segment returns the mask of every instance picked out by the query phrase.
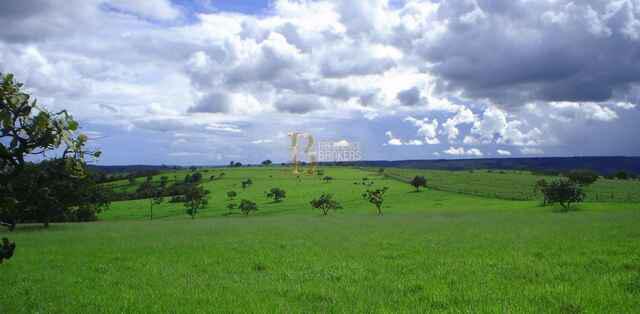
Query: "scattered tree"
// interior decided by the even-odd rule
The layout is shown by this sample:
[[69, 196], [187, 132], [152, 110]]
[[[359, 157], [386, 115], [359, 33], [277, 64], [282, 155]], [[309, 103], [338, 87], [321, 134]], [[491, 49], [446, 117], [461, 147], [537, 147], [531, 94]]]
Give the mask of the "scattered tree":
[[201, 186], [197, 184], [192, 184], [186, 191], [184, 197], [185, 197], [185, 201], [184, 205], [187, 209], [187, 213], [194, 219], [196, 214], [208, 204], [207, 195], [209, 192]]
[[572, 203], [577, 203], [581, 202], [585, 199], [585, 194], [580, 186], [574, 182], [570, 180], [566, 180], [558, 179], [560, 180], [555, 180], [548, 184], [543, 190], [546, 202], [549, 204], [553, 204], [558, 203], [566, 210], [570, 209]]
[[427, 184], [427, 181], [425, 177], [423, 176], [416, 176], [411, 180], [410, 184], [417, 189], [415, 190], [418, 191], [419, 191], [420, 187], [422, 187], [426, 188]]
[[270, 192], [269, 192], [266, 194], [267, 198], [271, 198], [275, 201], [273, 202], [279, 202], [283, 199], [286, 198], [286, 192], [285, 190], [280, 188], [274, 187], [275, 188], [271, 188]]
[[245, 199], [241, 200], [239, 207], [242, 213], [246, 216], [248, 216], [251, 211], [256, 211], [259, 209], [258, 208], [256, 204], [257, 203]]
[[626, 180], [630, 177], [629, 176], [626, 171], [619, 171], [614, 174], [615, 178], [619, 180]]
[[154, 205], [159, 205], [163, 203], [164, 202], [164, 198], [161, 192], [161, 190], [156, 190], [155, 194], [154, 195], [150, 200], [150, 220], [153, 220], [153, 209]]
[[332, 180], [334, 179], [330, 176], [324, 176], [323, 179], [324, 182], [327, 183], [328, 183]]
[[253, 183], [251, 179], [246, 179], [248, 180], [245, 180], [241, 182], [243, 190], [252, 185]]
[[234, 200], [236, 196], [237, 198], [237, 193], [234, 191], [228, 191], [227, 194], [227, 198], [230, 200]]
[[169, 178], [166, 176], [161, 176], [160, 179], [160, 186], [162, 189], [166, 188], [166, 187], [168, 183]]
[[379, 216], [383, 216], [382, 207], [384, 200], [384, 195], [388, 189], [388, 187], [381, 188], [383, 189], [368, 190], [363, 193], [362, 196], [364, 198], [376, 206], [378, 213]]
[[228, 210], [229, 214], [238, 206], [236, 205], [238, 204], [230, 202], [232, 203], [228, 203], [226, 206]]
[[262, 163], [263, 166], [270, 166], [272, 163], [272, 161], [268, 159], [266, 161], [265, 159]]
[[332, 194], [327, 193], [323, 193], [318, 199], [313, 199], [310, 203], [312, 208], [321, 210], [323, 216], [326, 216], [330, 210], [343, 209], [339, 202], [335, 201]]

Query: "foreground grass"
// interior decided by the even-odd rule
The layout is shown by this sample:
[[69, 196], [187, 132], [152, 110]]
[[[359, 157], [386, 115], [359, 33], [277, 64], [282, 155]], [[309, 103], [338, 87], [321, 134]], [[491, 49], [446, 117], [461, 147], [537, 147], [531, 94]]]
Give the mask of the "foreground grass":
[[[17, 257], [0, 266], [0, 313], [131, 312], [487, 312], [573, 313], [588, 312], [635, 313], [640, 307], [640, 209], [638, 204], [582, 204], [579, 211], [558, 213], [532, 202], [513, 202], [434, 191], [411, 192], [411, 188], [397, 181], [374, 178], [376, 184], [391, 186], [384, 217], [375, 217], [373, 209], [353, 194], [364, 188], [352, 183], [369, 174], [349, 169], [326, 170], [337, 179], [328, 185], [307, 177], [302, 184], [277, 174], [278, 169], [242, 170], [227, 171], [229, 179], [210, 183], [212, 204], [195, 220], [185, 217], [179, 203], [165, 208], [166, 218], [147, 222], [145, 203], [128, 202], [116, 204], [102, 222], [82, 224], [56, 224], [49, 230], [23, 227], [9, 236], [18, 243]], [[286, 188], [291, 197], [279, 204], [261, 200], [258, 216], [223, 216], [222, 193], [238, 179], [251, 175], [256, 183], [240, 196], [258, 200], [264, 188], [276, 183]], [[333, 190], [345, 206], [344, 210], [323, 218], [308, 208], [308, 197], [324, 190]]]

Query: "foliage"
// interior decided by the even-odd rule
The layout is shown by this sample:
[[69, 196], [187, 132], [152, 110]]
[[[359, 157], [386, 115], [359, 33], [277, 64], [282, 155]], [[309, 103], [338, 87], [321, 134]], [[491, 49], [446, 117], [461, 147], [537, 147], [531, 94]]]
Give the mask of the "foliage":
[[187, 214], [191, 216], [193, 220], [201, 208], [202, 210], [208, 203], [207, 194], [208, 196], [209, 191], [205, 190], [201, 185], [197, 184], [193, 184], [185, 191], [184, 198], [185, 196], [185, 201], [184, 205], [187, 209]]
[[584, 200], [585, 194], [580, 186], [574, 182], [570, 180], [565, 180], [559, 179], [551, 182], [545, 187], [543, 189], [545, 200], [547, 204], [552, 204], [559, 203], [565, 210], [570, 208], [571, 204], [581, 202]]
[[248, 216], [250, 212], [259, 210], [258, 209], [257, 204], [254, 202], [244, 199], [242, 199], [240, 203], [239, 208], [244, 215]]
[[311, 201], [310, 204], [312, 208], [321, 210], [322, 215], [326, 216], [330, 210], [343, 209], [340, 203], [333, 199], [333, 194], [327, 193], [323, 193], [320, 197]]
[[[60, 199], [62, 191], [88, 175], [84, 161], [85, 156], [100, 157], [100, 151], [89, 152], [84, 149], [88, 138], [84, 135], [77, 133], [79, 125], [67, 111], [53, 113], [38, 105], [36, 100], [23, 91], [23, 85], [14, 81], [13, 74], [0, 74], [0, 224], [13, 228], [18, 220], [33, 219], [42, 222], [47, 226], [51, 219], [69, 214], [73, 201]], [[39, 155], [45, 157], [46, 152], [61, 149], [61, 157], [58, 161], [40, 166], [35, 166], [25, 161], [30, 156]], [[65, 190], [65, 195], [85, 192], [92, 187], [80, 188], [77, 192]], [[79, 216], [83, 218], [88, 214], [86, 208], [78, 208]], [[56, 177], [62, 181], [50, 181], [51, 177]], [[56, 206], [51, 208], [41, 206]]]
[[629, 175], [624, 171], [619, 171], [614, 174], [614, 177], [619, 180], [625, 180], [629, 179]]
[[383, 215], [382, 208], [382, 206], [384, 202], [384, 195], [387, 191], [389, 187], [384, 187], [380, 189], [370, 190], [366, 190], [362, 195], [363, 198], [367, 200], [371, 203], [375, 205], [377, 209], [378, 215], [381, 216]]
[[327, 183], [333, 180], [333, 177], [329, 176], [324, 176], [323, 179], [324, 182]]
[[286, 192], [285, 190], [280, 188], [274, 187], [266, 194], [267, 198], [271, 198], [275, 201], [273, 202], [279, 202], [283, 199], [286, 198]]
[[264, 166], [270, 166], [272, 163], [272, 161], [268, 159], [266, 160], [264, 160], [261, 164]]
[[416, 176], [411, 180], [410, 184], [417, 189], [415, 190], [418, 191], [419, 191], [420, 187], [425, 187], [425, 189], [427, 185], [427, 181], [425, 177], [423, 176]]
[[233, 191], [228, 191], [226, 194], [228, 199], [233, 200], [234, 200], [236, 196], [237, 198], [237, 192]]
[[22, 168], [19, 175], [15, 177], [11, 184], [11, 197], [14, 201], [10, 203], [11, 205], [0, 210], [0, 219], [12, 228], [16, 223], [41, 222], [46, 228], [51, 222], [70, 221], [86, 221], [95, 220], [97, 214], [108, 208], [110, 203], [108, 190], [104, 187], [97, 184], [91, 176], [77, 176], [68, 171], [67, 159], [52, 159], [43, 161], [38, 164], [27, 163]]

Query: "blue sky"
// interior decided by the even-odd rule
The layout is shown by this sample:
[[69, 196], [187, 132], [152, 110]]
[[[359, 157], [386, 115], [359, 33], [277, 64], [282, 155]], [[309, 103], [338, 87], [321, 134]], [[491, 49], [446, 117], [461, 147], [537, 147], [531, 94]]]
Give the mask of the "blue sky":
[[79, 120], [92, 145], [104, 152], [99, 164], [227, 164], [230, 160], [255, 163], [268, 158], [278, 162], [288, 160], [288, 132], [311, 132], [318, 140], [359, 142], [365, 159], [371, 160], [606, 155], [640, 156], [639, 123], [640, 81], [640, 2], [636, 0], [602, 1], [499, 1], [477, 0], [449, 1], [409, 0], [244, 1], [170, 0], [127, 1], [123, 0], [7, 0], [0, 3], [0, 72], [11, 72], [50, 110], [68, 109]]

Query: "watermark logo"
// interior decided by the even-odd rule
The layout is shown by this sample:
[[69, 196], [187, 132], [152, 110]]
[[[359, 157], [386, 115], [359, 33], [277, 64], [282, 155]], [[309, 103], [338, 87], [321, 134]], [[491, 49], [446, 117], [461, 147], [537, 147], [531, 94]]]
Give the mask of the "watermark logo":
[[300, 174], [300, 167], [299, 144], [301, 139], [306, 141], [303, 151], [309, 163], [309, 167], [307, 170], [307, 174], [313, 175], [316, 171], [317, 155], [317, 148], [315, 139], [312, 134], [304, 132], [289, 132], [288, 136], [291, 140], [290, 151], [291, 158], [291, 162], [293, 166], [293, 173], [296, 175]]
[[351, 142], [344, 140], [338, 141], [323, 141], [319, 142], [318, 159], [322, 162], [347, 162], [358, 161], [362, 160], [362, 154], [360, 144], [356, 142]]
[[350, 142], [346, 140], [332, 141], [321, 141], [317, 143], [314, 136], [311, 133], [295, 131], [297, 132], [289, 132], [288, 135], [291, 141], [289, 148], [290, 152], [291, 162], [294, 174], [298, 175], [302, 172], [301, 165], [301, 160], [305, 158], [308, 163], [308, 167], [305, 172], [310, 175], [316, 174], [317, 162], [350, 162], [362, 160], [362, 154], [360, 144], [356, 142]]

